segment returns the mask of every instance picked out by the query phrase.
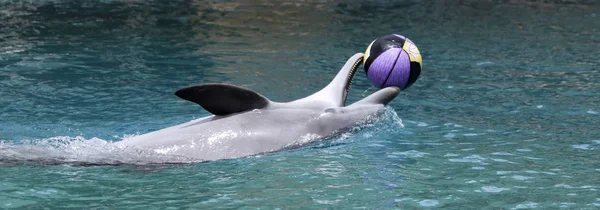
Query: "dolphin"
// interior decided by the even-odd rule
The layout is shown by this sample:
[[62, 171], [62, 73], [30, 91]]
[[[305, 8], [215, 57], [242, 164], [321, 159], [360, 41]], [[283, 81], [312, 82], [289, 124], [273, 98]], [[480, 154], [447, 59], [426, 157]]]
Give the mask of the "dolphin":
[[149, 149], [162, 154], [176, 155], [203, 161], [237, 158], [272, 152], [313, 142], [336, 133], [342, 129], [351, 127], [357, 123], [363, 121], [381, 109], [398, 95], [400, 89], [396, 87], [388, 87], [380, 90], [348, 106], [344, 106], [351, 85], [351, 81], [363, 58], [362, 52], [350, 57], [331, 82], [323, 89], [307, 97], [284, 103], [271, 101], [260, 94], [245, 88], [229, 84], [218, 83], [202, 84], [192, 86], [176, 91], [176, 95], [181, 98], [198, 104], [213, 115], [190, 121], [185, 123], [125, 139], [117, 142], [123, 146], [139, 149]]

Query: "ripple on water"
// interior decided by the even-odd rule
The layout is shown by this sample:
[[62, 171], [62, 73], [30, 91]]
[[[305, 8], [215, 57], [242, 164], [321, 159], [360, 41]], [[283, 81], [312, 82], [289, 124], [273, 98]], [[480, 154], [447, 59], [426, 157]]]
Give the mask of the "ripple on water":
[[517, 175], [513, 175], [515, 176], [511, 176], [511, 178], [517, 180], [521, 181], [526, 180], [533, 179], [534, 177], [525, 176]]
[[1, 199], [3, 204], [2, 204], [4, 208], [20, 208], [37, 203], [37, 201], [30, 200], [24, 199], [19, 199], [9, 198], [4, 196], [0, 196], [0, 200]]
[[577, 144], [575, 145], [571, 145], [571, 147], [575, 149], [586, 150], [595, 149], [593, 148], [594, 147], [590, 148], [590, 144]]
[[532, 150], [531, 149], [523, 148], [519, 148], [521, 149], [516, 149], [516, 151], [521, 152], [532, 152]]
[[514, 164], [518, 164], [515, 162], [514, 162], [504, 159], [493, 158], [490, 160], [497, 162], [502, 162]]
[[453, 133], [448, 133], [446, 134], [442, 137], [449, 139], [451, 139], [455, 137], [457, 135]]
[[394, 155], [398, 155], [412, 158], [423, 157], [427, 155], [429, 155], [429, 153], [417, 151], [415, 150], [408, 150], [410, 151], [400, 152], [393, 152], [390, 154]]
[[510, 188], [505, 188], [493, 186], [483, 186], [482, 188], [481, 186], [481, 191], [479, 192], [481, 192], [498, 193], [504, 191], [510, 190]]
[[461, 158], [452, 158], [447, 160], [451, 162], [466, 163], [485, 163], [484, 160], [488, 159], [478, 155], [471, 155]]
[[496, 155], [507, 156], [514, 156], [514, 154], [506, 152], [495, 152], [490, 154]]
[[537, 208], [539, 204], [534, 202], [526, 202], [528, 203], [519, 204], [512, 209], [526, 209]]
[[425, 200], [419, 201], [419, 205], [425, 207], [431, 207], [439, 205], [439, 201], [437, 200], [433, 200], [427, 199]]

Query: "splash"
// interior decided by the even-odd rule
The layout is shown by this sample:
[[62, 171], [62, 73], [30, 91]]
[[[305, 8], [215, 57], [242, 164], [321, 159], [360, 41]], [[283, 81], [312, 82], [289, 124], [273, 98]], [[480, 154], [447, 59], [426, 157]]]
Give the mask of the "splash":
[[80, 136], [76, 137], [59, 136], [50, 138], [33, 140], [13, 141], [0, 141], [0, 165], [6, 165], [23, 163], [56, 164], [97, 165], [139, 165], [162, 164], [192, 163], [203, 161], [180, 156], [167, 154], [163, 154], [150, 150], [125, 146], [118, 142], [111, 142], [96, 138], [86, 139]]

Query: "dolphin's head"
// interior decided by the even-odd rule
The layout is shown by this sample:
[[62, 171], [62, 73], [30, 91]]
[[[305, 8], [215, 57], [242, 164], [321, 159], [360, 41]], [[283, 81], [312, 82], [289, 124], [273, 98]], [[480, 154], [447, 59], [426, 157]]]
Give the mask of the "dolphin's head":
[[347, 106], [325, 108], [321, 114], [314, 116], [314, 119], [310, 120], [307, 126], [312, 127], [308, 130], [315, 131], [320, 131], [316, 134], [324, 135], [328, 135], [333, 132], [343, 128], [349, 128], [359, 122], [364, 122], [364, 120], [374, 119], [376, 118], [368, 118], [379, 111], [381, 111], [383, 107], [397, 96], [400, 90], [398, 87], [387, 87], [376, 92], [358, 101]]
[[[324, 108], [331, 107], [344, 107], [348, 94], [350, 90], [353, 78], [363, 59], [363, 53], [357, 53], [348, 59], [345, 64], [330, 83], [323, 89], [307, 97], [291, 102], [289, 103], [296, 105], [300, 104], [306, 107]], [[385, 105], [396, 97], [400, 90], [398, 87], [388, 87], [378, 91], [363, 99], [351, 105], [354, 106], [372, 104], [378, 104]]]

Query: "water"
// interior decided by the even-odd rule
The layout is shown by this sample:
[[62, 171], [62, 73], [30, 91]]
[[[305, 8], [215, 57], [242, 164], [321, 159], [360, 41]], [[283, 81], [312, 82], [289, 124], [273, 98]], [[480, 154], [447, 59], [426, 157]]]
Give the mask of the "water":
[[[600, 79], [598, 75], [600, 60], [600, 5], [594, 1], [464, 1], [424, 2], [417, 1], [348, 3], [323, 1], [246, 3], [240, 2], [162, 1], [0, 1], [0, 175], [0, 208], [59, 209], [117, 208], [156, 209], [175, 208], [214, 209], [252, 208], [309, 209], [392, 209], [435, 208], [458, 209], [594, 209], [600, 207]], [[198, 163], [174, 156], [163, 156], [115, 147], [113, 142], [208, 115], [196, 105], [179, 99], [172, 92], [196, 83], [227, 82], [251, 88], [274, 100], [285, 101], [303, 97], [326, 85], [348, 57], [363, 50], [374, 38], [389, 33], [400, 33], [415, 41], [423, 56], [424, 69], [420, 79], [391, 103], [379, 120], [357, 130], [297, 149], [246, 158]], [[357, 74], [349, 100], [356, 101], [375, 90], [363, 74]]]

